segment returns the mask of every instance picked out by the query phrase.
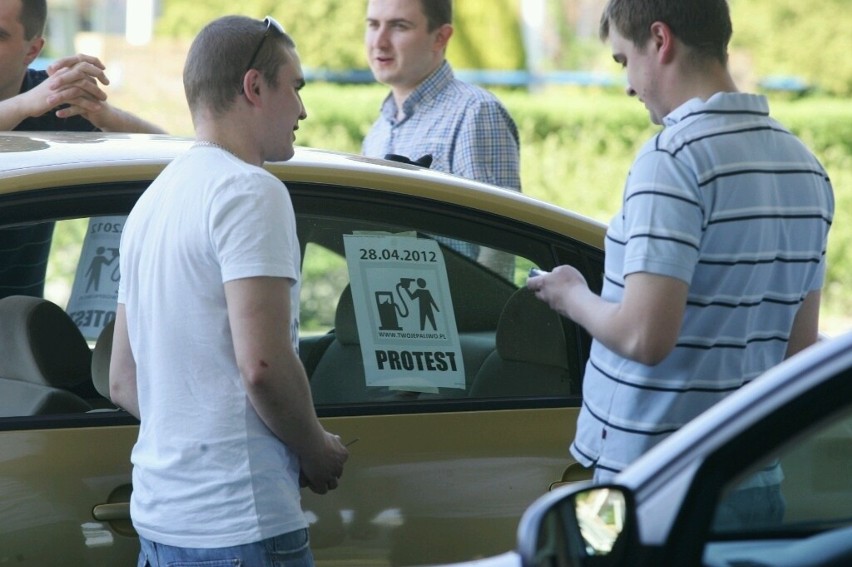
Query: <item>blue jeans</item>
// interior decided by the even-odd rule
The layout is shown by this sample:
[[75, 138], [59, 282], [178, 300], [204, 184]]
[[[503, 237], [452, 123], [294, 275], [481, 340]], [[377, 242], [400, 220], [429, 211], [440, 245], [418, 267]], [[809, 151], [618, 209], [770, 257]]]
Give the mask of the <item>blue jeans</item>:
[[313, 557], [309, 545], [308, 529], [302, 529], [250, 544], [221, 548], [186, 548], [163, 545], [139, 537], [141, 548], [138, 561], [138, 567], [293, 567], [314, 567]]

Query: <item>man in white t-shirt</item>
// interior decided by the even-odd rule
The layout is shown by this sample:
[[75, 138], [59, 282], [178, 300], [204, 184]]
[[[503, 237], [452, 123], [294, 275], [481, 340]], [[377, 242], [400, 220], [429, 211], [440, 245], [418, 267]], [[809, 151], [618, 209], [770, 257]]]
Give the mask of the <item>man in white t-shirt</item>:
[[131, 515], [141, 543], [140, 566], [222, 560], [249, 565], [312, 566], [306, 519], [300, 507], [300, 483], [321, 494], [337, 487], [348, 453], [338, 437], [325, 431], [316, 417], [305, 371], [298, 358], [300, 252], [291, 202], [285, 186], [260, 166], [266, 161], [291, 159], [298, 123], [307, 117], [299, 93], [305, 81], [293, 41], [272, 18], [262, 22], [233, 15], [217, 19], [202, 30], [191, 46], [184, 71], [185, 90], [198, 142], [166, 168], [138, 201], [127, 220], [121, 243], [121, 277], [109, 387], [114, 401], [142, 422], [131, 458], [134, 467]]

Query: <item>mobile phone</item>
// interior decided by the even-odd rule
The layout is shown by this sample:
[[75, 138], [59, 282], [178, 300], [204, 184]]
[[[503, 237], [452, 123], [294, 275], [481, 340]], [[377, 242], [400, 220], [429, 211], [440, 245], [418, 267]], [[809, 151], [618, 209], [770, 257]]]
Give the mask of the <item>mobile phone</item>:
[[528, 277], [534, 277], [547, 274], [548, 272], [547, 271], [532, 267], [529, 271]]

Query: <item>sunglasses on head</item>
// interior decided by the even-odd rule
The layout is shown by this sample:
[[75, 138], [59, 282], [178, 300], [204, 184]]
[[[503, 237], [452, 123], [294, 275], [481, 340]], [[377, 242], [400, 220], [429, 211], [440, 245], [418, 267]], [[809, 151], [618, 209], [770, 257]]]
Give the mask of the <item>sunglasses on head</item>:
[[[270, 16], [267, 16], [263, 21], [266, 27], [263, 35], [253, 53], [245, 70], [247, 72], [252, 69], [256, 59], [265, 41], [270, 34], [272, 29], [277, 30], [282, 35], [286, 34], [284, 28], [277, 20]], [[241, 92], [243, 92], [243, 88], [241, 86]]]

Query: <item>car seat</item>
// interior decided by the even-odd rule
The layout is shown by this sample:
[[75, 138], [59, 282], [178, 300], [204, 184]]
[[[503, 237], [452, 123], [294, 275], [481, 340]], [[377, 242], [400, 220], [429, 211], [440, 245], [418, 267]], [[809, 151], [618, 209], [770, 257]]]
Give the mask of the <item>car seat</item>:
[[469, 397], [515, 397], [565, 396], [572, 393], [568, 348], [563, 321], [559, 315], [526, 288], [520, 288], [510, 298], [505, 305], [499, 320], [496, 333], [496, 350], [485, 360], [474, 378]]
[[347, 285], [340, 297], [335, 314], [334, 338], [327, 347], [312, 374], [310, 381], [314, 403], [318, 405], [329, 404], [366, 402], [368, 398], [365, 375], [351, 288]]
[[92, 408], [85, 400], [68, 390], [90, 379], [91, 351], [79, 330], [69, 316], [56, 304], [41, 298], [16, 295], [0, 299], [0, 417], [27, 416], [57, 413], [84, 412]]

